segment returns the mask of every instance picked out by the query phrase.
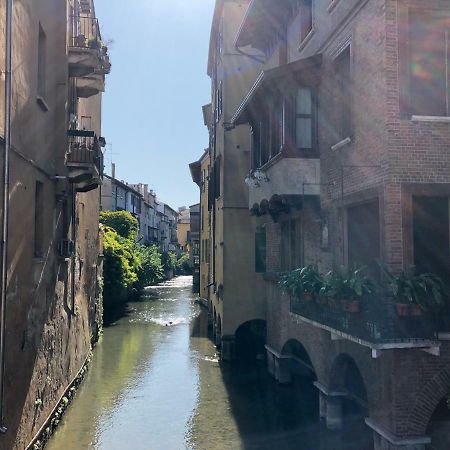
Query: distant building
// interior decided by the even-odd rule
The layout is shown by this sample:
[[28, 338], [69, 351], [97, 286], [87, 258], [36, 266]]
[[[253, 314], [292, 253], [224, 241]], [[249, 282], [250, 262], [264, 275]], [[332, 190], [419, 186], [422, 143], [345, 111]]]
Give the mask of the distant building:
[[190, 230], [190, 212], [189, 208], [183, 207], [178, 209], [177, 233], [178, 241], [181, 252], [189, 252], [188, 238], [188, 234]]
[[188, 234], [188, 241], [190, 248], [190, 254], [191, 264], [193, 268], [193, 292], [200, 293], [200, 204], [197, 204], [190, 206], [190, 230]]
[[174, 209], [162, 202], [157, 200], [156, 195], [153, 191], [148, 189], [148, 185], [140, 183], [136, 184], [132, 184], [121, 181], [109, 175], [104, 175], [101, 199], [101, 211], [128, 211], [138, 220], [139, 226], [137, 240], [140, 243], [146, 245], [157, 245], [164, 252], [171, 251], [178, 252], [177, 227], [178, 214]]

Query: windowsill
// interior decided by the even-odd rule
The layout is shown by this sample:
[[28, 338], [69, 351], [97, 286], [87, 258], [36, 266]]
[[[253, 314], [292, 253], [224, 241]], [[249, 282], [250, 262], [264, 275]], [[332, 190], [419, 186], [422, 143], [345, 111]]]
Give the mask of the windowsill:
[[332, 0], [328, 6], [327, 8], [327, 12], [329, 12], [329, 13], [334, 10], [335, 6], [336, 7], [340, 0]]
[[313, 35], [315, 31], [314, 25], [309, 33], [308, 33], [300, 44], [298, 48], [299, 53], [301, 51], [302, 51], [312, 38]]
[[339, 149], [343, 148], [352, 143], [352, 139], [349, 137], [346, 138], [331, 146], [331, 150], [334, 151], [341, 150]]
[[49, 107], [44, 98], [43, 97], [38, 95], [36, 98], [36, 100], [41, 109], [45, 112], [49, 111]]
[[411, 120], [411, 121], [416, 122], [441, 123], [450, 123], [450, 116], [428, 116], [416, 115], [412, 115]]

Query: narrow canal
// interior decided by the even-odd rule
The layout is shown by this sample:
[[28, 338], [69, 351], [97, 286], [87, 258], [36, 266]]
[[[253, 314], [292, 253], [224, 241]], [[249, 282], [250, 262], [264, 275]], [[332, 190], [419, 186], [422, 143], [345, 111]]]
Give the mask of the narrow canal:
[[94, 357], [86, 379], [56, 433], [46, 447], [47, 450], [180, 450], [184, 449], [213, 450], [335, 450], [340, 449], [365, 450], [362, 442], [339, 444], [343, 436], [325, 434], [315, 419], [317, 415], [317, 397], [309, 383], [304, 385], [280, 386], [268, 376], [263, 363], [241, 364], [219, 364], [216, 349], [207, 336], [207, 314], [196, 302], [191, 290], [191, 277], [180, 277], [149, 289], [147, 297], [140, 302], [130, 304], [126, 316], [104, 330], [104, 336], [94, 351]]

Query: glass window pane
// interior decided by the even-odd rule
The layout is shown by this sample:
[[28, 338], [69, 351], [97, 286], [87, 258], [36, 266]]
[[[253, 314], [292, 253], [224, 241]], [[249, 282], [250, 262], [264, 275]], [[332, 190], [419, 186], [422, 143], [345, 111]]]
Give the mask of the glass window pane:
[[297, 103], [296, 110], [297, 114], [312, 114], [312, 107], [311, 90], [307, 88], [300, 88], [298, 89], [297, 98]]
[[296, 123], [296, 144], [297, 148], [305, 148], [307, 149], [312, 148], [312, 118], [297, 118]]

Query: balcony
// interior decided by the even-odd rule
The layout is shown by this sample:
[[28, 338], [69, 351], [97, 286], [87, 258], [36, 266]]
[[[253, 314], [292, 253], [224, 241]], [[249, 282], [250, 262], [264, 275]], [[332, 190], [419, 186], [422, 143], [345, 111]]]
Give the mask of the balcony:
[[69, 76], [74, 77], [83, 77], [93, 74], [108, 74], [111, 66], [106, 46], [102, 43], [98, 19], [85, 16], [72, 16], [69, 21], [69, 47], [68, 51], [69, 67]]
[[75, 130], [68, 130], [69, 142], [69, 150], [66, 156], [66, 165], [68, 169], [70, 182], [76, 184], [77, 191], [86, 192], [95, 189], [101, 184], [101, 180], [103, 173], [103, 156], [98, 139], [93, 131]]
[[88, 98], [98, 94], [105, 91], [105, 78], [104, 74], [92, 74], [86, 76], [82, 78], [77, 78], [76, 84], [77, 88], [77, 96], [80, 98]]
[[398, 348], [428, 348], [437, 346], [436, 342], [439, 333], [449, 330], [448, 324], [441, 323], [434, 317], [425, 313], [421, 315], [410, 315], [403, 317], [397, 315], [395, 304], [390, 299], [371, 296], [362, 300], [359, 312], [347, 312], [339, 305], [321, 304], [315, 301], [308, 301], [292, 298], [290, 308], [293, 317], [297, 316], [298, 320], [329, 331], [335, 339], [346, 339], [367, 347], [371, 348], [373, 352], [378, 350]]

